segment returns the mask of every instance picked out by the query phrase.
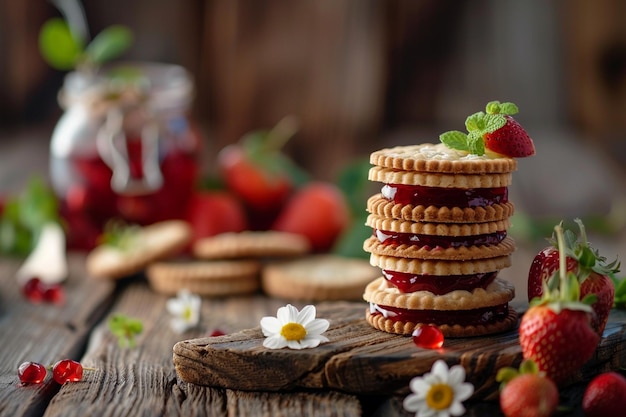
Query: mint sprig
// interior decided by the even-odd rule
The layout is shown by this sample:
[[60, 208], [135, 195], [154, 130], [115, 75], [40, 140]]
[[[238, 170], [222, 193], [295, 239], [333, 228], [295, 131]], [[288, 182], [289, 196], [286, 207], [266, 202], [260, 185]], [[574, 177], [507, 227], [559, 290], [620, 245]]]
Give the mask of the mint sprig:
[[143, 330], [143, 323], [138, 319], [133, 318], [119, 313], [114, 315], [109, 319], [108, 324], [109, 329], [112, 333], [112, 334], [118, 338], [118, 343], [121, 348], [132, 348], [136, 346], [135, 336], [139, 335]]
[[492, 133], [501, 128], [506, 124], [506, 119], [504, 116], [518, 113], [518, 108], [514, 103], [508, 102], [490, 101], [486, 106], [486, 112], [481, 111], [468, 116], [465, 122], [465, 126], [468, 132], [467, 134], [458, 130], [446, 132], [440, 135], [440, 141], [448, 147], [452, 149], [463, 151], [480, 156], [485, 154], [484, 134]]

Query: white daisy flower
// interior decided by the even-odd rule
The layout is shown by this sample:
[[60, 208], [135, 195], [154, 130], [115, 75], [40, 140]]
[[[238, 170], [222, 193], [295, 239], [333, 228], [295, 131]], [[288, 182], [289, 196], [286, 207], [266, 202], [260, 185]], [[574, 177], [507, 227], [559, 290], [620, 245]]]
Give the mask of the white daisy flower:
[[278, 309], [277, 313], [277, 317], [263, 317], [260, 322], [263, 333], [266, 338], [263, 343], [263, 346], [270, 349], [280, 349], [286, 347], [293, 349], [313, 348], [324, 342], [328, 342], [328, 339], [321, 334], [329, 328], [329, 321], [324, 319], [315, 319], [316, 311], [314, 305], [307, 305], [300, 311], [295, 307], [289, 304]]
[[471, 383], [465, 382], [465, 369], [460, 365], [455, 365], [449, 369], [445, 361], [437, 360], [433, 365], [430, 373], [411, 379], [410, 388], [413, 393], [408, 395], [403, 402], [404, 409], [410, 412], [416, 412], [415, 417], [442, 417], [459, 416], [466, 412], [462, 402], [468, 399], [474, 392], [474, 387]]
[[200, 317], [201, 297], [191, 293], [188, 290], [184, 289], [178, 292], [177, 297], [167, 300], [166, 307], [169, 313], [173, 316], [170, 321], [171, 328], [177, 333], [182, 333], [198, 325]]

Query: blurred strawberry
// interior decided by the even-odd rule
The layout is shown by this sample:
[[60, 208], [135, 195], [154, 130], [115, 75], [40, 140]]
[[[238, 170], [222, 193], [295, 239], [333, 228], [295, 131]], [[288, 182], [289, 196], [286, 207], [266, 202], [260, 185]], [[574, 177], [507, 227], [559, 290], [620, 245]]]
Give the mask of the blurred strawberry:
[[297, 191], [287, 203], [272, 226], [272, 230], [295, 233], [300, 234], [307, 237], [311, 243], [313, 250], [318, 252], [329, 251], [339, 236], [349, 225], [351, 217], [347, 201], [340, 189], [332, 183], [318, 181], [309, 183]]
[[[218, 164], [223, 180], [229, 189], [245, 203], [251, 214], [257, 214], [261, 217], [275, 216], [290, 195], [297, 183], [297, 176], [302, 174], [295, 165], [281, 150], [282, 146], [292, 137], [297, 128], [295, 120], [289, 117], [282, 120], [270, 131], [262, 131], [252, 132], [242, 138], [239, 143], [226, 146], [218, 155]], [[259, 226], [253, 228], [263, 228]]]
[[239, 232], [247, 229], [247, 221], [244, 209], [239, 200], [229, 193], [222, 191], [197, 191], [191, 197], [186, 216], [187, 221], [191, 224], [193, 232], [193, 241], [206, 237], [226, 232]]
[[606, 372], [597, 376], [590, 382], [585, 391], [583, 398], [582, 405], [583, 411], [586, 417], [614, 417], [623, 416], [626, 408], [626, 378], [617, 372]]

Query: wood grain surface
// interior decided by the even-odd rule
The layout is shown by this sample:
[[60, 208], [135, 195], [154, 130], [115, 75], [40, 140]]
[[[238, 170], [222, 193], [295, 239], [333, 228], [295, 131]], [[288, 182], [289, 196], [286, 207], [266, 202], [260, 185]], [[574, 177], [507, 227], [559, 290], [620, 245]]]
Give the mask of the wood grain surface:
[[[498, 384], [494, 379], [499, 368], [506, 366], [518, 366], [522, 359], [517, 330], [489, 336], [447, 339], [441, 349], [433, 350], [417, 348], [410, 337], [396, 336], [375, 330], [364, 320], [365, 308], [364, 303], [323, 303], [318, 306], [318, 317], [327, 318], [332, 323], [325, 334], [331, 341], [314, 349], [296, 350], [269, 350], [262, 346], [263, 336], [259, 327], [234, 334], [215, 338], [202, 338], [183, 341], [174, 345], [174, 363], [181, 379], [191, 383], [225, 388], [258, 391], [282, 391], [297, 388], [329, 389], [358, 394], [407, 395], [409, 381], [414, 377], [429, 372], [436, 359], [444, 359], [449, 365], [462, 364], [466, 370], [468, 379], [475, 387], [474, 400], [497, 399]], [[616, 311], [612, 314], [603, 338], [594, 356], [579, 373], [571, 379], [570, 384], [582, 381], [600, 371], [626, 366], [626, 325], [624, 313]], [[247, 378], [246, 375], [259, 375], [255, 378]]]

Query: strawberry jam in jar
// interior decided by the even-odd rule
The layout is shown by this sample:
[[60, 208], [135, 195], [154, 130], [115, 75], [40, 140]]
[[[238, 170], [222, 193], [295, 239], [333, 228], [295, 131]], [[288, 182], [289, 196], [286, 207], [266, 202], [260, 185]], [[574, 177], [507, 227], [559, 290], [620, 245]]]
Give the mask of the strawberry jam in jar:
[[198, 171], [197, 157], [201, 143], [200, 135], [190, 119], [188, 112], [192, 100], [193, 86], [189, 74], [181, 66], [153, 63], [129, 63], [101, 69], [94, 73], [69, 72], [60, 95], [60, 104], [65, 110], [53, 132], [50, 151], [50, 173], [52, 185], [60, 201], [61, 213], [67, 223], [68, 248], [88, 251], [95, 246], [106, 222], [112, 219], [120, 219], [128, 223], [144, 225], [168, 219], [182, 218], [197, 179]]

